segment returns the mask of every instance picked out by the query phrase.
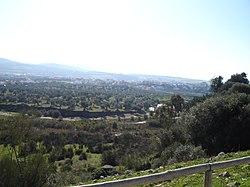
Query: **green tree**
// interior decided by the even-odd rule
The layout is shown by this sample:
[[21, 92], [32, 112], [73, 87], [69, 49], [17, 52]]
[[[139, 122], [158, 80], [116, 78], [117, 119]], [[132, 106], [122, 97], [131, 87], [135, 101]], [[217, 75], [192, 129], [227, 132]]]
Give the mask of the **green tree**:
[[171, 104], [174, 106], [176, 111], [178, 112], [182, 111], [182, 110], [184, 107], [184, 100], [181, 96], [177, 94], [178, 95], [175, 95], [171, 96], [171, 97], [170, 101], [171, 99]]
[[235, 93], [233, 94], [219, 95], [206, 99], [203, 103], [199, 103], [195, 106], [191, 108], [189, 112], [183, 117], [181, 122], [189, 128], [190, 133], [192, 141], [196, 145], [201, 145], [203, 149], [207, 150], [208, 154], [216, 154], [221, 151], [225, 151], [227, 152], [232, 151], [245, 150], [250, 148], [247, 138], [250, 136], [250, 99], [249, 95], [240, 93]]
[[249, 82], [249, 80], [247, 78], [247, 74], [244, 72], [240, 74], [237, 73], [233, 75], [231, 75], [231, 78], [227, 81], [230, 82], [235, 82], [239, 83], [248, 84]]
[[118, 164], [117, 161], [117, 155], [115, 150], [107, 150], [109, 151], [104, 151], [102, 155], [102, 165], [103, 165], [107, 164], [112, 165], [114, 166]]
[[248, 84], [238, 83], [237, 83], [233, 84], [233, 85], [230, 89], [229, 91], [235, 93], [233, 92], [243, 93], [250, 94], [250, 85]]
[[155, 117], [160, 123], [162, 127], [168, 128], [172, 126], [174, 122], [174, 118], [176, 114], [175, 110], [174, 112], [174, 108], [171, 103], [170, 105], [169, 102], [167, 105], [163, 105], [163, 106], [157, 108], [155, 113]]
[[223, 81], [223, 77], [221, 76], [219, 76], [210, 80], [210, 88], [211, 92], [214, 92], [215, 93], [219, 91], [219, 90], [223, 84], [222, 79]]
[[0, 124], [1, 132], [0, 136], [0, 140], [5, 140], [4, 144], [8, 147], [2, 148], [0, 156], [0, 177], [1, 185], [8, 187], [12, 187], [41, 186], [45, 186], [47, 183], [49, 178], [55, 170], [54, 166], [50, 165], [47, 158], [41, 154], [30, 154], [22, 158], [19, 152], [18, 147], [25, 142], [29, 143], [30, 131], [32, 125], [32, 121], [24, 116], [12, 117], [14, 116], [1, 119]]
[[[245, 74], [244, 72], [240, 74], [235, 74], [231, 76], [231, 78], [226, 81], [225, 84], [223, 84], [219, 90], [221, 92], [230, 92], [234, 91], [233, 92], [237, 91], [238, 88], [241, 89], [243, 87], [238, 85], [241, 84], [246, 84], [246, 86], [249, 82], [249, 80], [247, 78], [246, 72]], [[237, 85], [237, 86], [233, 88], [232, 88], [236, 83]], [[240, 86], [241, 88], [239, 88]], [[241, 92], [240, 90], [239, 92]]]
[[51, 111], [51, 117], [56, 118], [62, 117], [61, 116], [61, 114], [59, 110], [55, 110]]
[[82, 99], [80, 103], [80, 104], [83, 109], [83, 111], [86, 111], [86, 109], [89, 105], [89, 104], [86, 100]]

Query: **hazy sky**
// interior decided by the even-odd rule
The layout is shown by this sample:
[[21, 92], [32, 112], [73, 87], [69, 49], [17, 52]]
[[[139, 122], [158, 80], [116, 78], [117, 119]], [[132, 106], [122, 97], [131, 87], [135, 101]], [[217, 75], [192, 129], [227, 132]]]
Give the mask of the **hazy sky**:
[[228, 79], [230, 74], [247, 72], [250, 80], [250, 0], [130, 0], [20, 0], [0, 0], [0, 57], [27, 63], [50, 63], [67, 64], [84, 68], [109, 72], [151, 74], [192, 78], [208, 80], [213, 77], [220, 75]]

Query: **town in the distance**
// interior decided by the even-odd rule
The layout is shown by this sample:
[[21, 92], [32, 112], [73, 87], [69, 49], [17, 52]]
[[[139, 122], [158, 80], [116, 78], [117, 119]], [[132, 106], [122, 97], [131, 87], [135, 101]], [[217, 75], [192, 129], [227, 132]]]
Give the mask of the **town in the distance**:
[[[213, 77], [208, 81], [165, 76], [132, 74], [133, 75], [88, 71], [55, 64], [46, 64], [34, 65], [17, 62], [1, 58], [0, 65], [0, 186], [68, 186], [102, 182], [154, 174], [177, 168], [223, 160], [249, 156], [250, 152], [249, 140], [250, 132], [250, 87], [246, 72], [236, 72], [227, 80], [223, 80], [223, 76]], [[215, 186], [223, 183], [250, 185], [249, 172], [249, 165], [244, 165], [222, 171], [218, 170], [213, 172]], [[155, 184], [161, 186], [188, 186], [196, 182], [199, 187], [203, 182], [203, 175], [196, 174], [191, 177], [176, 179]]]

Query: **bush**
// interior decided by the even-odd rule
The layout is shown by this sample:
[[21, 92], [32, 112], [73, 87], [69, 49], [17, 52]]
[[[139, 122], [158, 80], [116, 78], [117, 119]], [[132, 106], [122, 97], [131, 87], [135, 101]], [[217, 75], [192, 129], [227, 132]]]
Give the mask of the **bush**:
[[8, 153], [10, 154], [1, 154], [0, 159], [0, 181], [1, 181], [0, 185], [8, 187], [29, 186], [44, 186], [48, 183], [48, 179], [55, 171], [55, 170], [54, 166], [49, 164], [48, 161], [43, 155], [39, 154], [33, 154], [26, 157], [20, 161], [18, 157], [17, 160], [12, 153]]
[[80, 149], [76, 150], [75, 154], [76, 152], [76, 155], [79, 155], [83, 152], [81, 151], [83, 150]]
[[151, 168], [151, 164], [149, 160], [145, 159], [147, 160], [141, 159], [138, 160], [137, 159], [134, 165], [133, 164], [133, 169], [136, 171], [146, 170]]
[[102, 165], [108, 164], [109, 165], [113, 165], [113, 166], [117, 165], [117, 154], [115, 150], [110, 150], [108, 151], [104, 151], [102, 155]]
[[250, 99], [249, 95], [242, 93], [233, 93], [231, 94], [217, 95], [206, 100], [202, 103], [200, 103], [190, 109], [190, 110], [186, 115], [182, 117], [181, 122], [184, 126], [188, 127], [191, 137], [192, 142], [196, 145], [201, 145], [203, 149], [207, 150], [207, 153], [211, 155], [216, 154], [222, 151], [227, 152], [242, 150], [246, 150], [250, 148], [249, 141], [248, 137], [250, 136], [250, 106]]
[[79, 160], [87, 160], [87, 154], [85, 152], [81, 152], [80, 157], [79, 155]]
[[235, 83], [229, 90], [230, 92], [234, 92], [235, 94], [235, 92], [242, 93], [250, 94], [250, 85], [241, 83]]
[[61, 167], [61, 171], [63, 172], [67, 171], [71, 171], [72, 169], [72, 165], [73, 163], [71, 159], [66, 159], [62, 165]]
[[113, 130], [114, 129], [117, 129], [118, 127], [117, 123], [115, 121], [112, 125]]
[[[49, 177], [55, 172], [54, 165], [50, 164], [49, 163], [47, 158], [41, 154], [29, 154], [36, 151], [36, 142], [30, 140], [30, 130], [32, 126], [31, 120], [21, 115], [16, 117], [12, 116], [8, 119], [7, 117], [0, 121], [1, 128], [4, 129], [4, 133], [0, 133], [0, 139], [4, 138], [7, 141], [3, 142], [8, 146], [4, 147], [0, 147], [0, 185], [8, 187], [29, 186], [45, 186], [48, 182]], [[20, 147], [20, 145], [25, 145], [22, 150], [23, 157], [21, 158], [16, 147]]]
[[69, 148], [65, 150], [67, 151], [66, 152], [65, 157], [67, 158], [71, 158], [69, 159], [73, 158], [74, 154], [73, 148]]
[[148, 121], [148, 125], [151, 127], [158, 128], [162, 128], [163, 127], [161, 123], [157, 120], [156, 119], [152, 119]]
[[53, 110], [51, 113], [51, 117], [55, 118], [59, 118], [61, 115], [60, 111], [58, 110]]
[[173, 155], [173, 159], [174, 159], [178, 162], [185, 162], [191, 160], [197, 159], [205, 156], [205, 154], [201, 147], [199, 146], [200, 147], [196, 147], [193, 145], [180, 145], [175, 151]]
[[106, 177], [107, 175], [107, 174], [104, 169], [98, 168], [99, 169], [95, 169], [92, 174], [92, 179], [100, 179], [101, 175], [102, 176]]

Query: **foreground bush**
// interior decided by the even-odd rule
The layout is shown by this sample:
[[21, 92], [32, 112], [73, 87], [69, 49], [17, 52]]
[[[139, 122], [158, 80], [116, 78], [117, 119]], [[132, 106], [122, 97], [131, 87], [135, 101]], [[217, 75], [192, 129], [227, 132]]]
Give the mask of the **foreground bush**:
[[16, 157], [16, 156], [13, 149], [8, 147], [9, 148], [5, 148], [5, 151], [1, 151], [2, 153], [5, 152], [4, 154], [1, 154], [0, 159], [0, 186], [3, 187], [23, 187], [34, 186], [39, 187], [48, 185], [48, 180], [49, 178], [55, 170], [53, 166], [48, 163], [48, 161], [43, 155], [39, 154], [32, 154], [24, 158], [20, 158]]

